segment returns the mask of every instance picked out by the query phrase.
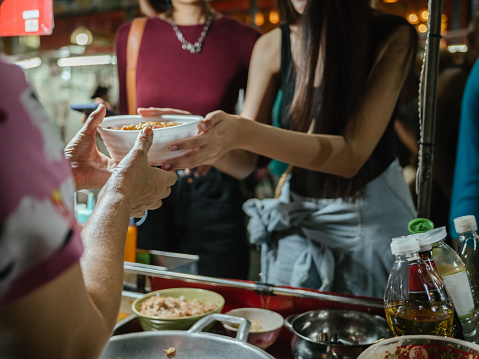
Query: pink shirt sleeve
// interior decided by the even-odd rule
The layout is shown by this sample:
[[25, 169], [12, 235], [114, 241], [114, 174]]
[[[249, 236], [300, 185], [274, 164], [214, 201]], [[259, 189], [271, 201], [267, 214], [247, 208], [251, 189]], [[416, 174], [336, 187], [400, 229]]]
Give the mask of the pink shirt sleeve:
[[79, 231], [74, 214], [73, 207], [74, 183], [70, 168], [63, 155], [63, 144], [55, 127], [48, 119], [40, 103], [27, 82], [22, 70], [15, 65], [8, 64], [0, 56], [0, 93], [0, 154], [0, 199], [0, 308], [30, 293], [58, 276], [78, 262], [83, 250]]

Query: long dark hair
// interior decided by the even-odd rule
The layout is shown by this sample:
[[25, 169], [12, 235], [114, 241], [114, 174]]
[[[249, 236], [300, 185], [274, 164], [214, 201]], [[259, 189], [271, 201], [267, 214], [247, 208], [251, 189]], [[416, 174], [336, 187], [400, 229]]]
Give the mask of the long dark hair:
[[[374, 10], [369, 6], [370, 0], [311, 0], [307, 2], [304, 12], [300, 18], [291, 5], [291, 0], [277, 0], [284, 22], [291, 24], [297, 21], [301, 55], [297, 59], [296, 68], [290, 70], [295, 72], [296, 81], [294, 98], [289, 110], [289, 116], [292, 129], [304, 132], [308, 130], [312, 119], [316, 119], [314, 133], [333, 134], [342, 134], [358, 104], [365, 87], [367, 78], [372, 65], [373, 54], [375, 50], [372, 39]], [[337, 176], [315, 173], [314, 183], [320, 183], [324, 186], [323, 191], [335, 197], [347, 197], [355, 195], [358, 190], [363, 187], [367, 179], [367, 165], [351, 180]], [[320, 89], [314, 87], [315, 76], [321, 50], [323, 70]], [[417, 40], [412, 40], [410, 51], [411, 64], [413, 63]], [[416, 33], [412, 27], [411, 38], [416, 38]], [[404, 66], [406, 72], [411, 66]], [[304, 170], [294, 172], [304, 174]]]

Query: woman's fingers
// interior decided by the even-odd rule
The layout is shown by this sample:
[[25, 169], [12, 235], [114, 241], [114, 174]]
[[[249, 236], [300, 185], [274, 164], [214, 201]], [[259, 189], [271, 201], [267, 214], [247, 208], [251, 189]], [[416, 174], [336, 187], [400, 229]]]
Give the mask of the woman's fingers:
[[194, 136], [185, 139], [172, 142], [168, 147], [169, 151], [173, 152], [176, 151], [182, 150], [195, 149], [204, 146], [209, 143], [209, 139], [206, 133], [198, 135]]
[[208, 151], [203, 148], [197, 148], [187, 152], [187, 153], [181, 156], [168, 160], [162, 164], [161, 168], [167, 171], [175, 169], [195, 168], [201, 165], [208, 165], [213, 163], [213, 162], [208, 155]]

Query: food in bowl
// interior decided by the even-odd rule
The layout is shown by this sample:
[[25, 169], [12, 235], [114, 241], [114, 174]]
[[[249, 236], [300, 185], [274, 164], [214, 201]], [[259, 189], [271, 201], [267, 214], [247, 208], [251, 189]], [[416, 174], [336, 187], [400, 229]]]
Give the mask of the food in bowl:
[[170, 347], [170, 348], [163, 350], [165, 354], [166, 354], [168, 358], [172, 358], [175, 357], [176, 353], [176, 348], [174, 347]]
[[[251, 321], [251, 325], [249, 331], [251, 333], [260, 332], [264, 329], [261, 323], [261, 320], [254, 320], [256, 321]], [[236, 323], [231, 323], [229, 325], [237, 329], [239, 328], [240, 324]]]
[[147, 127], [154, 129], [170, 127], [174, 126], [181, 125], [181, 123], [172, 121], [164, 121], [158, 122], [152, 121], [149, 121], [145, 122], [139, 122], [138, 124], [134, 124], [124, 125], [120, 128], [121, 127], [107, 127], [107, 129], [120, 130], [124, 130], [122, 131], [129, 130], [141, 130]]
[[149, 298], [141, 304], [140, 314], [141, 313], [148, 316], [152, 316], [160, 318], [176, 318], [194, 316], [204, 314], [217, 308], [217, 305], [213, 303], [205, 304], [199, 301], [198, 299], [188, 300], [187, 301], [183, 295], [179, 297], [175, 297], [167, 296], [169, 297], [154, 296]]
[[[170, 151], [169, 146], [172, 142], [190, 137], [198, 134], [197, 123], [203, 119], [203, 116], [187, 115], [167, 115], [151, 117], [146, 118], [138, 115], [127, 115], [123, 116], [113, 116], [105, 117], [103, 121], [98, 127], [98, 131], [102, 138], [110, 156], [114, 161], [118, 162], [122, 160], [134, 146], [138, 136], [139, 130], [135, 130], [131, 126], [144, 126], [140, 123], [152, 122], [176, 124], [153, 128], [153, 142], [148, 152], [148, 163], [152, 166], [158, 166], [166, 161], [186, 154], [189, 150]], [[132, 128], [129, 130], [121, 130], [124, 126]]]
[[426, 335], [406, 335], [402, 336], [386, 339], [373, 344], [359, 355], [358, 359], [417, 359], [421, 358], [430, 359], [475, 359], [479, 358], [479, 345], [467, 341], [454, 338]]
[[[256, 346], [262, 349], [265, 349], [271, 346], [276, 340], [284, 324], [284, 319], [280, 314], [270, 310], [252, 307], [250, 308], [240, 308], [234, 309], [224, 314], [244, 318], [250, 321], [251, 324], [247, 340], [248, 343]], [[239, 325], [224, 321], [223, 325], [229, 335], [236, 335]]]
[[[137, 315], [139, 323], [143, 329], [147, 331], [155, 330], [187, 330], [197, 321], [201, 318], [210, 314], [216, 313], [220, 313], [225, 303], [224, 297], [213, 291], [196, 288], [169, 288], [151, 292], [135, 300], [132, 304], [132, 312]], [[162, 318], [155, 316], [143, 314], [141, 311], [142, 304], [153, 297], [162, 297], [164, 298], [171, 297], [179, 299], [183, 296], [185, 300], [192, 302], [196, 300], [205, 305], [215, 304], [215, 309], [196, 315], [166, 318]]]

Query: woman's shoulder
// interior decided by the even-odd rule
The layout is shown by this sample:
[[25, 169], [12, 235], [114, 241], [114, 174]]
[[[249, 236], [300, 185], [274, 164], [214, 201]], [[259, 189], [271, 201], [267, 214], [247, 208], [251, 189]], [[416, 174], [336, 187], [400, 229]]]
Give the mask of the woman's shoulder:
[[373, 30], [386, 34], [401, 27], [403, 28], [407, 28], [410, 30], [415, 30], [414, 28], [404, 17], [393, 14], [378, 12], [374, 12], [372, 18], [372, 22]]
[[254, 47], [253, 51], [253, 55], [256, 60], [260, 63], [269, 68], [274, 68], [274, 72], [279, 71], [280, 62], [281, 46], [281, 31], [278, 27], [266, 33], [259, 38]]
[[160, 31], [161, 31], [166, 27], [171, 28], [171, 24], [170, 24], [163, 19], [159, 17], [138, 17], [121, 25], [120, 25], [116, 33], [116, 38], [117, 46], [126, 46], [127, 39], [133, 22], [138, 21], [145, 21], [144, 34], [153, 32], [155, 34]]
[[264, 51], [270, 53], [275, 53], [276, 50], [279, 51], [281, 46], [281, 40], [282, 36], [280, 28], [276, 28], [262, 35], [258, 40], [256, 44], [256, 48], [262, 49]]
[[118, 27], [116, 34], [117, 40], [125, 38], [128, 34], [130, 30], [132, 21], [127, 21], [129, 22], [124, 23]]
[[405, 45], [414, 47], [417, 42], [417, 32], [414, 26], [409, 23], [405, 18], [397, 15], [377, 12], [372, 16], [371, 37], [374, 47], [379, 50], [381, 48], [387, 43], [396, 44], [401, 47]]

